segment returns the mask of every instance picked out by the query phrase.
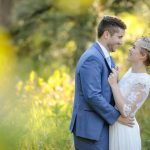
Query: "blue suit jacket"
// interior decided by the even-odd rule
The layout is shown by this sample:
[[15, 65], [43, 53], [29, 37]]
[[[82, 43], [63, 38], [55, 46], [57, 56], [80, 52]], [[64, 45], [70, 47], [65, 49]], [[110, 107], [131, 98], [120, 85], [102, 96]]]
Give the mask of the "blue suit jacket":
[[[98, 43], [94, 43], [90, 48], [86, 50], [80, 58], [76, 68], [75, 85], [75, 92], [74, 105], [72, 117], [70, 127], [71, 132], [74, 132], [75, 135], [81, 137], [94, 140], [99, 140], [101, 132], [102, 132], [104, 124], [108, 123], [109, 124], [113, 124], [118, 118], [120, 114], [114, 107], [114, 102], [111, 89], [108, 82], [108, 77], [111, 71], [102, 51]], [[115, 65], [113, 61], [112, 62], [112, 66], [114, 66]]]

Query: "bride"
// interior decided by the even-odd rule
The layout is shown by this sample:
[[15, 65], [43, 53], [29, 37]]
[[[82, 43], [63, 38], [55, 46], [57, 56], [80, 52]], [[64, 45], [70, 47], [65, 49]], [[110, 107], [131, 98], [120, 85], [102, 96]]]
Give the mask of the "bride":
[[[148, 96], [150, 89], [150, 77], [146, 71], [146, 67], [150, 65], [150, 38], [146, 37], [143, 37], [138, 40], [137, 40], [133, 46], [129, 51], [128, 57], [128, 61], [131, 63], [131, 67], [119, 82], [117, 84], [118, 74], [118, 70], [117, 72], [114, 68], [112, 73], [111, 73], [108, 79], [108, 81], [112, 89], [117, 109], [120, 111], [121, 115], [125, 117], [130, 116], [135, 117], [135, 114], [142, 105]], [[132, 128], [119, 123], [120, 122], [116, 122], [111, 126], [109, 128], [109, 150], [141, 150], [141, 142], [139, 126], [135, 118], [134, 125]]]

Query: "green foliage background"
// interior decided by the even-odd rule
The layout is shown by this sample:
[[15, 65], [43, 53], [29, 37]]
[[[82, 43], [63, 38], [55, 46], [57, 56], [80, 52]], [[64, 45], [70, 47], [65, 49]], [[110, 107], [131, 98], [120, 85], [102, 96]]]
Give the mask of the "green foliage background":
[[[150, 6], [148, 1], [144, 0], [85, 0], [78, 0], [74, 1], [70, 0], [26, 0], [13, 0], [13, 6], [10, 16], [11, 20], [9, 26], [5, 25], [1, 21], [0, 36], [0, 88], [1, 86], [0, 97], [0, 150], [73, 150], [73, 140], [69, 130], [69, 126], [73, 102], [74, 88], [74, 74], [76, 62], [89, 45], [96, 40], [96, 28], [99, 21], [103, 15], [115, 15], [124, 20], [127, 25], [127, 29], [123, 45], [118, 49], [116, 53], [112, 54], [116, 62], [121, 69], [121, 77], [130, 66], [126, 59], [129, 47], [135, 40], [143, 35], [150, 36], [150, 19]], [[137, 119], [140, 125], [142, 138], [143, 150], [150, 150], [150, 118], [149, 116], [150, 102], [149, 98], [137, 114]]]

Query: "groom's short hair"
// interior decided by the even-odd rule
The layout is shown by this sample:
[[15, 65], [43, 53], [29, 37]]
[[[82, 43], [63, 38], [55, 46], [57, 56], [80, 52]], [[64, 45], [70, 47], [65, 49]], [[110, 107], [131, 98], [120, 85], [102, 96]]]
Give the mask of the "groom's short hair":
[[103, 35], [104, 31], [107, 31], [112, 35], [118, 31], [118, 28], [120, 28], [124, 30], [126, 29], [126, 26], [124, 22], [120, 19], [115, 16], [104, 16], [100, 22], [98, 26], [98, 38], [99, 38]]

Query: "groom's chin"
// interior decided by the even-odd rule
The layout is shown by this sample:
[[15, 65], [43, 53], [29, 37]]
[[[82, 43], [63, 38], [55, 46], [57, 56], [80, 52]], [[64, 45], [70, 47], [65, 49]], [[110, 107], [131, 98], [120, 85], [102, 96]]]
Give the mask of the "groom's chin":
[[110, 53], [111, 52], [116, 52], [116, 49], [111, 49]]

